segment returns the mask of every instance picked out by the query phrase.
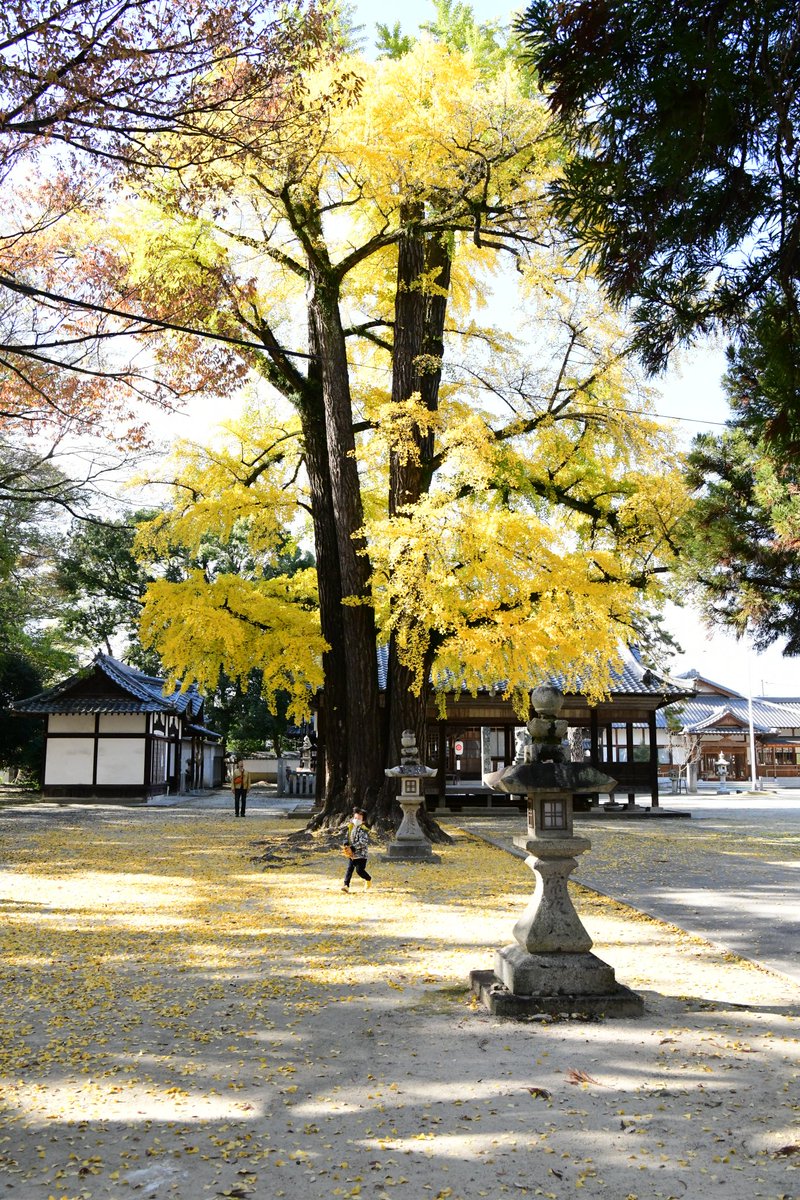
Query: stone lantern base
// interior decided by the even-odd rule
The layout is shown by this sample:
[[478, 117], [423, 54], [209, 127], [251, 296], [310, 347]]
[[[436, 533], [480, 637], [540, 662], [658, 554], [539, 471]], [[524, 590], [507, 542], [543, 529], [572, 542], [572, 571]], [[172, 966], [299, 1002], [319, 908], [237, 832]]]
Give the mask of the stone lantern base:
[[591, 953], [529, 953], [518, 945], [509, 945], [497, 952], [494, 971], [472, 971], [470, 978], [472, 991], [494, 1015], [519, 1019], [538, 1014], [561, 1014], [598, 1017], [634, 1017], [642, 1015], [644, 1007], [642, 998], [630, 989], [616, 982], [613, 968]]
[[431, 843], [425, 836], [418, 822], [417, 815], [421, 801], [421, 797], [408, 798], [401, 796], [399, 802], [403, 812], [403, 819], [394, 839], [387, 849], [387, 853], [382, 857], [383, 861], [403, 861], [440, 863], [441, 857], [433, 853]]
[[395, 841], [388, 846], [386, 854], [382, 856], [382, 861], [389, 862], [424, 862], [441, 863], [441, 857], [432, 851], [430, 842], [410, 842], [406, 843]]

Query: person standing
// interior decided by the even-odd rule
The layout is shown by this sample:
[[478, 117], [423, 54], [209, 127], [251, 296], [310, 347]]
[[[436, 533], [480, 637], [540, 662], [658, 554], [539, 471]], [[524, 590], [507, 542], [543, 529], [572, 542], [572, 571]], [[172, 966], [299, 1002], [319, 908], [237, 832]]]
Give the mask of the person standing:
[[365, 817], [363, 810], [354, 809], [352, 817], [348, 823], [346, 836], [343, 848], [349, 855], [347, 867], [342, 889], [344, 893], [349, 893], [350, 884], [354, 871], [365, 880], [365, 885], [367, 889], [371, 887], [372, 880], [366, 869], [369, 838], [367, 827], [364, 823]]
[[250, 773], [245, 769], [243, 760], [239, 758], [234, 763], [231, 776], [231, 789], [234, 797], [235, 817], [245, 816], [247, 794], [250, 787]]

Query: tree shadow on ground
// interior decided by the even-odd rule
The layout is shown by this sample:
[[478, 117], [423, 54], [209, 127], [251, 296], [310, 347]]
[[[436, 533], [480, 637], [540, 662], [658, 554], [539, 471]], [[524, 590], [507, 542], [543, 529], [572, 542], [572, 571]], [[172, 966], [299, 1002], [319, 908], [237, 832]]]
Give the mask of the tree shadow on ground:
[[[249, 844], [220, 821], [147, 824], [126, 819], [105, 824], [86, 847], [84, 823], [24, 850], [18, 870], [2, 881], [19, 889], [3, 906], [2, 1068], [8, 1136], [0, 1166], [25, 1200], [90, 1191], [95, 1199], [117, 1197], [125, 1185], [141, 1196], [255, 1195], [320, 1197], [372, 1194], [379, 1200], [538, 1194], [553, 1196], [698, 1195], [712, 1183], [730, 1200], [784, 1194], [791, 1096], [783, 1091], [794, 1061], [792, 1005], [760, 999], [729, 1000], [747, 978], [729, 965], [715, 990], [648, 988], [646, 1016], [631, 1021], [499, 1020], [477, 1008], [466, 990], [468, 969], [488, 966], [526, 898], [527, 872], [498, 852], [455, 846], [457, 868], [376, 870], [381, 887], [344, 898], [337, 892], [343, 862], [332, 854], [273, 874], [248, 863]], [[644, 964], [681, 951], [653, 923], [636, 925], [635, 950]], [[613, 917], [605, 945], [622, 953], [625, 933]]]

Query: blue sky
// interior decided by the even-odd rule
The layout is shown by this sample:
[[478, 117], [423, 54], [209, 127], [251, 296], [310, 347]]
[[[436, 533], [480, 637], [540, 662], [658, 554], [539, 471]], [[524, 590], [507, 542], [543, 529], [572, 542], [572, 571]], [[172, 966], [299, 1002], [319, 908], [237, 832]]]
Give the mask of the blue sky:
[[[435, 9], [431, 0], [404, 0], [401, 5], [389, 5], [383, 0], [350, 0], [357, 24], [365, 25], [364, 35], [371, 39], [374, 35], [374, 30], [377, 22], [393, 26], [396, 21], [400, 22], [403, 32], [414, 33], [421, 22], [431, 21], [435, 15]], [[511, 13], [524, 9], [524, 4], [517, 5], [500, 3], [495, 0], [473, 0], [471, 7], [477, 19], [483, 21], [498, 19], [505, 21]]]

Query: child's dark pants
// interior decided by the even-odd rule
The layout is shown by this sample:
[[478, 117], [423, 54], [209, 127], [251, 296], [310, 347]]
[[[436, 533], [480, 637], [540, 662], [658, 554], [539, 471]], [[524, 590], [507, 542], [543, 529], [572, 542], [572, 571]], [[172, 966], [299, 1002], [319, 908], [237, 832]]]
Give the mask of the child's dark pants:
[[367, 882], [371, 881], [371, 877], [366, 870], [367, 858], [358, 858], [356, 859], [350, 859], [348, 862], [343, 886], [349, 887], [354, 871]]

